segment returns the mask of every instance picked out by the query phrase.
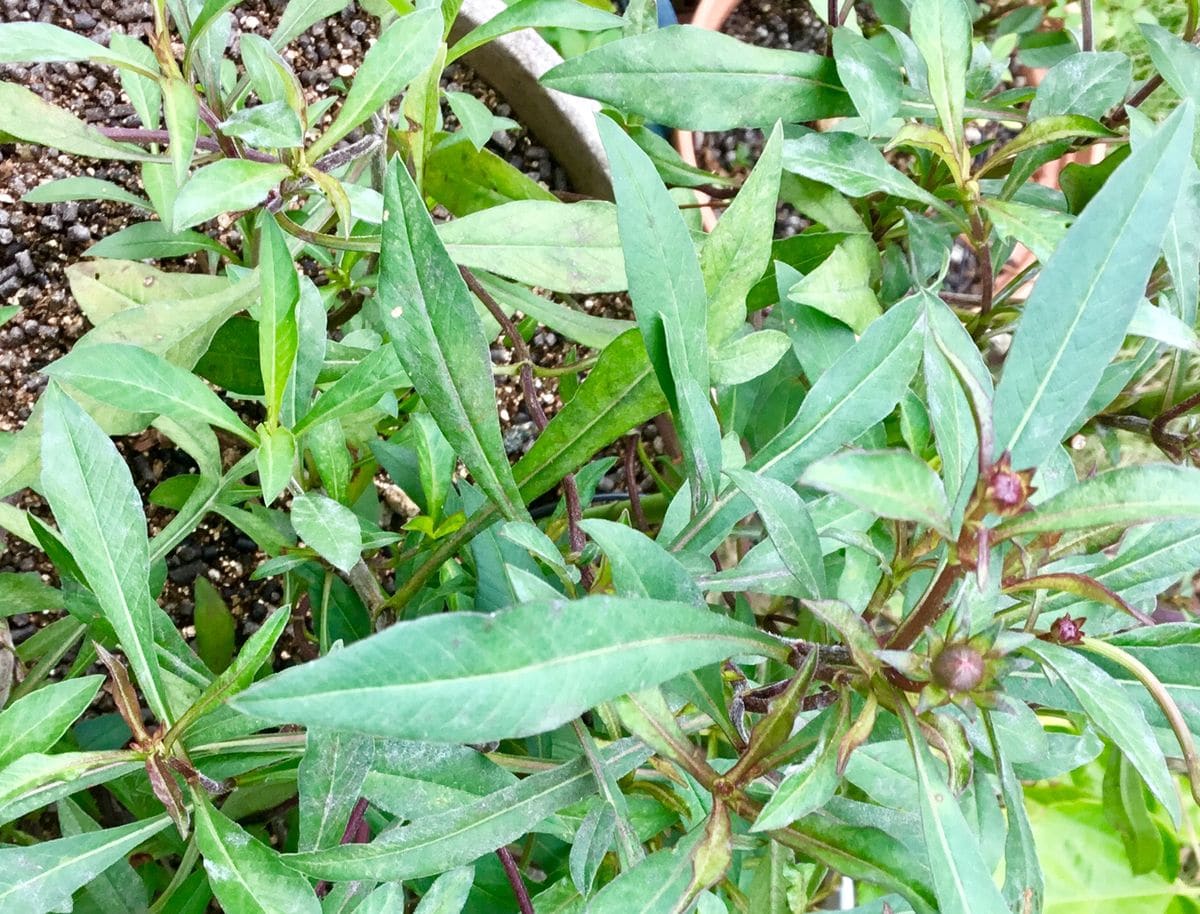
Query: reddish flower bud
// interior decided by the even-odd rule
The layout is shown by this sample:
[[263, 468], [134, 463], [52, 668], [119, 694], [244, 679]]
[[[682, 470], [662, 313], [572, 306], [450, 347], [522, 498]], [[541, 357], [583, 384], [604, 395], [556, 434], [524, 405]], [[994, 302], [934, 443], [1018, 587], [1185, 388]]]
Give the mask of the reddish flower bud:
[[979, 651], [967, 644], [949, 644], [933, 659], [931, 667], [932, 681], [950, 693], [967, 693], [978, 687], [984, 678], [985, 670], [985, 659]]
[[1084, 637], [1083, 625], [1086, 621], [1086, 617], [1071, 618], [1070, 614], [1066, 614], [1052, 622], [1046, 639], [1064, 645], [1081, 644]]
[[1036, 490], [1031, 484], [1034, 470], [1014, 471], [1011, 465], [1011, 455], [1006, 451], [997, 462], [986, 471], [985, 480], [986, 485], [985, 496], [989, 510], [1001, 516], [1011, 516], [1019, 513], [1026, 508], [1029, 498]]

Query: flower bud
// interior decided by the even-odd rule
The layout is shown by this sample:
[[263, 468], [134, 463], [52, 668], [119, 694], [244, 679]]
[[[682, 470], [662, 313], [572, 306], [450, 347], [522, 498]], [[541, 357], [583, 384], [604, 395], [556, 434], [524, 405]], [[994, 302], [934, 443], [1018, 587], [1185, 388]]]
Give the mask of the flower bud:
[[966, 644], [949, 644], [933, 659], [931, 667], [932, 681], [950, 693], [967, 693], [973, 691], [982, 683], [985, 672], [985, 659], [979, 651]]

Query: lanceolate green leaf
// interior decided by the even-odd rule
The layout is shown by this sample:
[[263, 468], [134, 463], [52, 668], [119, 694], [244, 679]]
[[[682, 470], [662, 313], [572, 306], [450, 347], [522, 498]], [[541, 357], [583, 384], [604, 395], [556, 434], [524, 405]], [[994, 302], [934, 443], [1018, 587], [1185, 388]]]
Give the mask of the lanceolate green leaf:
[[17, 63], [64, 62], [89, 60], [99, 63], [111, 64], [123, 68], [144, 69], [141, 62], [114, 49], [105, 47], [81, 35], [45, 22], [11, 22], [0, 25], [0, 64]]
[[1042, 273], [1025, 307], [996, 392], [995, 423], [997, 450], [1010, 449], [1016, 469], [1038, 465], [1069, 430], [1099, 382], [1104, 369], [1118, 351], [1160, 251], [1161, 245], [1179, 190], [1178, 177], [1190, 152], [1194, 119], [1191, 104], [1183, 104], [1150, 141], [1141, 145], [1115, 172], [1075, 222]]
[[703, 597], [686, 568], [673, 556], [646, 535], [628, 526], [597, 518], [582, 520], [581, 527], [600, 547], [609, 558], [614, 586], [618, 595], [678, 601], [704, 606]]
[[362, 549], [362, 536], [357, 517], [350, 509], [328, 497], [314, 493], [305, 493], [292, 500], [291, 518], [297, 533], [312, 549], [341, 571], [348, 572], [358, 562]]
[[169, 722], [170, 716], [163, 692], [153, 635], [154, 604], [149, 587], [150, 570], [145, 517], [130, 472], [111, 441], [89, 416], [54, 384], [43, 394], [42, 491], [52, 507], [62, 536], [116, 634], [145, 698], [159, 721]]
[[535, 200], [523, 200], [506, 203], [442, 224], [437, 230], [454, 262], [469, 268], [489, 271], [526, 284], [568, 293], [624, 291], [627, 287], [624, 260], [618, 235], [616, 209], [607, 201], [583, 201], [572, 204]]
[[[164, 118], [169, 136], [168, 150], [176, 185], [182, 185], [187, 177], [198, 137], [199, 121], [199, 100], [190, 82], [177, 76], [166, 76], [160, 81]], [[177, 223], [176, 229], [189, 227], [192, 223], [183, 224]], [[218, 188], [214, 186], [207, 189], [209, 193], [215, 192]]]
[[915, 0], [910, 13], [912, 38], [926, 63], [929, 90], [943, 129], [954, 143], [961, 137], [963, 113], [966, 93], [966, 76], [971, 57], [972, 26], [970, 13], [965, 0]]
[[350, 89], [332, 125], [309, 149], [309, 159], [314, 160], [322, 154], [391, 99], [403, 92], [408, 83], [430, 66], [439, 46], [443, 26], [440, 6], [434, 5], [400, 17], [385, 30], [367, 52], [353, 79]]
[[258, 438], [217, 395], [195, 375], [140, 347], [118, 343], [98, 343], [79, 346], [46, 368], [43, 372], [58, 380], [71, 385], [106, 404], [133, 412], [153, 412], [175, 418], [197, 418], [213, 426], [227, 430], [252, 443]]
[[609, 344], [575, 396], [557, 413], [514, 469], [523, 495], [528, 501], [547, 491], [601, 449], [632, 428], [636, 427], [662, 411], [666, 405], [638, 331], [631, 328]]
[[52, 754], [30, 753], [23, 755], [0, 770], [0, 824], [5, 824], [57, 800], [144, 768], [144, 761], [131, 751], [77, 752]]
[[906, 703], [901, 701], [902, 721], [912, 750], [919, 792], [921, 824], [934, 886], [941, 914], [1009, 914], [1009, 910], [983, 860], [977, 837], [973, 834], [956, 799], [939, 771], [913, 715]]
[[339, 844], [370, 769], [375, 752], [375, 741], [367, 736], [310, 729], [306, 735], [306, 750], [298, 770], [299, 814], [299, 850], [303, 852], [325, 849]]
[[[440, 814], [421, 818], [407, 825], [391, 829], [367, 846], [341, 846], [317, 853], [288, 855], [284, 860], [293, 867], [313, 877], [337, 880], [375, 879], [380, 881], [416, 878], [442, 872], [449, 868], [470, 862], [521, 837], [558, 810], [595, 793], [594, 774], [586, 759], [581, 757], [557, 768], [529, 776], [512, 785]], [[650, 757], [651, 751], [635, 739], [625, 739], [602, 750], [603, 762], [615, 779], [623, 776]]]
[[115, 183], [97, 178], [80, 175], [44, 182], [20, 198], [26, 203], [50, 203], [79, 200], [107, 200], [122, 203], [146, 210], [150, 210], [151, 206], [148, 201], [129, 192]]
[[249, 209], [261, 203], [274, 188], [291, 173], [288, 166], [240, 159], [222, 159], [196, 170], [180, 189], [174, 204], [174, 230], [179, 231], [207, 221], [225, 213]]
[[0, 131], [20, 140], [58, 149], [62, 152], [95, 158], [134, 161], [161, 161], [162, 157], [150, 154], [134, 146], [111, 140], [67, 111], [44, 101], [32, 91], [14, 83], [0, 82]]
[[833, 37], [833, 50], [839, 76], [850, 95], [859, 114], [863, 119], [871, 136], [879, 135], [899, 110], [902, 98], [903, 78], [894, 63], [870, 41], [845, 26], [835, 30]]
[[1077, 652], [1056, 644], [1034, 640], [1023, 649], [1062, 680], [1098, 730], [1117, 745], [1137, 770], [1151, 791], [1177, 823], [1181, 815], [1179, 795], [1163, 754], [1143, 713], [1126, 695], [1118, 682]]
[[671, 26], [607, 44], [557, 66], [541, 79], [550, 88], [596, 99], [621, 110], [667, 126], [703, 130], [724, 130], [740, 127], [769, 127], [778, 120], [794, 123], [853, 113], [850, 99], [838, 83], [835, 65], [830, 59], [812, 54], [758, 48], [719, 33], [688, 26]]
[[225, 910], [248, 914], [320, 914], [321, 906], [308, 880], [286, 865], [278, 853], [251, 835], [213, 806], [205, 795], [194, 792], [195, 839], [204, 859], [204, 866], [215, 896]]
[[624, 21], [620, 17], [577, 0], [519, 0], [488, 20], [475, 27], [452, 46], [446, 59], [449, 63], [497, 37], [519, 29], [534, 27], [564, 28], [579, 31], [597, 31], [621, 27]]
[[[910, 298], [896, 305], [868, 328], [864, 335], [825, 372], [809, 392], [793, 420], [748, 461], [746, 469], [790, 485], [795, 482], [806, 465], [857, 438], [889, 414], [902, 397], [919, 362], [924, 340], [924, 321], [918, 297]], [[698, 516], [676, 540], [672, 548], [709, 553], [741, 516], [750, 511], [750, 502], [731, 488]]]
[[271, 45], [278, 49], [282, 48], [318, 21], [337, 14], [348, 5], [349, 0], [289, 0], [277, 25], [270, 37]]
[[1030, 914], [1041, 914], [1045, 892], [1044, 881], [1024, 800], [1023, 790], [993, 726], [991, 712], [983, 711], [984, 722], [1001, 787], [1001, 795], [1006, 809], [1007, 829], [1005, 848], [1005, 878], [1002, 890], [1005, 898], [1013, 910]]
[[[674, 376], [692, 378], [702, 390], [708, 387], [707, 297], [695, 249], [685, 223], [648, 157], [611, 119], [601, 117], [597, 122], [610, 162], [617, 205], [617, 217], [633, 307], [660, 384], [672, 405], [677, 405]], [[668, 354], [668, 331], [663, 325], [670, 320], [682, 331], [680, 351]]]
[[401, 162], [394, 160], [389, 171], [385, 195], [385, 216], [379, 287], [374, 306], [377, 321], [387, 330], [402, 365], [444, 434], [479, 485], [511, 520], [527, 516], [502, 444], [487, 343], [466, 284], [439, 240], [421, 195]]
[[76, 719], [87, 709], [103, 682], [101, 676], [88, 676], [59, 683], [52, 683], [15, 701], [0, 714], [0, 769], [25, 754], [43, 752], [52, 748]]
[[812, 599], [818, 599], [825, 595], [826, 583], [822, 552], [817, 532], [800, 496], [786, 484], [769, 477], [761, 477], [745, 470], [728, 470], [727, 474], [735, 484], [754, 504], [778, 553], [806, 596]]
[[71, 909], [73, 893], [170, 824], [167, 815], [101, 831], [93, 831], [29, 846], [0, 848], [0, 914], [38, 914]]
[[801, 484], [838, 495], [880, 516], [923, 523], [948, 535], [948, 509], [944, 488], [939, 477], [925, 462], [910, 452], [901, 450], [867, 451], [849, 450], [820, 460], [809, 466], [801, 476]]
[[811, 133], [797, 139], [785, 141], [783, 151], [783, 166], [785, 170], [828, 185], [851, 197], [861, 197], [880, 192], [929, 205], [938, 205], [933, 196], [887, 162], [881, 152], [868, 142], [849, 133], [835, 132], [831, 133]]
[[540, 733], [560, 725], [598, 703], [658, 683], [686, 671], [740, 653], [786, 654], [786, 647], [763, 634], [717, 614], [681, 604], [639, 599], [591, 597], [564, 603], [529, 603], [489, 616], [472, 613], [454, 613], [404, 622], [311, 664], [282, 673], [244, 693], [235, 703], [247, 713], [263, 718], [392, 737], [453, 742], [475, 742]]
[[1130, 525], [1152, 521], [1200, 517], [1200, 469], [1159, 464], [1121, 467], [1091, 478], [1048, 499], [1031, 512], [1006, 520], [998, 529], [1002, 536], [1009, 536], [1100, 527], [1110, 524]]

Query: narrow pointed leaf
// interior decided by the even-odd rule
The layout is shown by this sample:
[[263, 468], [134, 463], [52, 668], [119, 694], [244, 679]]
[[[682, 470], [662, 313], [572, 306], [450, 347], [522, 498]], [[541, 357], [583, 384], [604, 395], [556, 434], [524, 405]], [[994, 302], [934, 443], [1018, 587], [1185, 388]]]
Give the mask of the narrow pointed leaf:
[[[658, 379], [671, 404], [677, 404], [675, 390], [678, 378], [692, 378], [703, 391], [708, 387], [707, 295], [691, 236], [674, 201], [670, 197], [649, 158], [610, 118], [600, 118], [597, 124], [611, 164], [619, 230], [634, 311]], [[663, 325], [671, 321], [681, 332], [680, 346], [668, 356], [668, 331]]]
[[1184, 103], [1148, 142], [1144, 143], [1120, 165], [1076, 221], [1045, 268], [1024, 308], [996, 393], [995, 420], [997, 451], [1010, 450], [1016, 469], [1039, 465], [1068, 432], [1100, 381], [1103, 371], [1121, 346], [1159, 252], [1179, 190], [1178, 178], [1190, 153], [1194, 121], [1192, 105]]
[[150, 563], [145, 514], [128, 468], [107, 435], [75, 402], [53, 384], [43, 396], [42, 489], [54, 512], [62, 536], [119, 639], [142, 693], [159, 721], [170, 721], [154, 647], [153, 626], [154, 603], [149, 588]]
[[1095, 476], [1044, 501], [1032, 511], [1006, 520], [997, 529], [1002, 536], [1010, 536], [1101, 527], [1110, 524], [1133, 525], [1152, 521], [1200, 517], [1200, 469], [1159, 464], [1121, 467]]
[[251, 442], [257, 437], [214, 392], [195, 375], [140, 347], [118, 343], [99, 343], [77, 347], [45, 369], [44, 373], [73, 386], [109, 405], [133, 412], [154, 412], [174, 418], [198, 419], [216, 427], [230, 431]]
[[957, 801], [937, 767], [911, 710], [903, 703], [902, 720], [914, 759], [922, 828], [930, 869], [941, 914], [1009, 914], [1009, 909], [984, 862], [978, 839], [971, 830]]
[[561, 603], [529, 603], [488, 616], [472, 613], [431, 616], [397, 625], [316, 662], [280, 674], [242, 694], [235, 704], [256, 717], [391, 737], [456, 742], [478, 742], [545, 732], [601, 702], [659, 683], [688, 670], [740, 653], [785, 654], [787, 648], [768, 636], [719, 615], [677, 603], [601, 597]]
[[158, 161], [161, 157], [147, 153], [135, 146], [113, 141], [66, 110], [46, 102], [32, 91], [14, 83], [0, 82], [0, 131], [25, 142], [56, 148], [65, 153], [95, 158], [134, 161]]
[[1162, 751], [1141, 709], [1127, 696], [1119, 683], [1097, 666], [1076, 652], [1060, 645], [1035, 640], [1023, 649], [1056, 675], [1071, 692], [1098, 731], [1117, 745], [1137, 771], [1155, 796], [1177, 823], [1181, 814], [1179, 796]]
[[526, 513], [502, 443], [487, 342], [466, 285], [439, 239], [422, 198], [404, 166], [396, 159], [390, 167], [385, 194], [385, 217], [379, 288], [374, 305], [378, 322], [386, 329], [403, 367], [444, 434], [479, 485], [509, 519], [525, 519]]
[[370, 737], [310, 729], [306, 735], [306, 750], [298, 768], [299, 822], [300, 835], [297, 848], [302, 852], [320, 850], [339, 844], [372, 763], [375, 752], [375, 742]]
[[73, 893], [170, 824], [168, 816], [159, 817], [106, 830], [89, 832], [25, 847], [0, 847], [0, 914], [34, 914], [71, 909]]
[[523, 28], [563, 28], [584, 32], [620, 28], [624, 22], [620, 17], [577, 0], [519, 0], [475, 27], [452, 46], [447, 57], [448, 63], [500, 36]]
[[532, 286], [568, 293], [622, 291], [628, 288], [624, 259], [618, 234], [616, 209], [606, 201], [582, 201], [571, 204], [538, 200], [519, 200], [486, 209], [440, 225], [437, 230], [454, 262], [469, 268], [489, 271]]
[[966, 92], [966, 76], [971, 57], [972, 23], [966, 0], [914, 0], [910, 14], [912, 39], [926, 63], [928, 86], [943, 130], [952, 138], [961, 137]]
[[625, 525], [597, 518], [583, 520], [580, 527], [594, 540], [608, 557], [617, 594], [630, 597], [645, 597], [704, 605], [703, 597], [686, 568], [660, 545], [639, 531]]
[[807, 596], [814, 599], [822, 597], [827, 589], [819, 537], [802, 499], [792, 488], [777, 480], [742, 470], [731, 470], [727, 474], [741, 492], [751, 500], [780, 556]]
[[[366, 846], [342, 846], [315, 853], [288, 855], [287, 864], [313, 877], [339, 881], [365, 879], [386, 881], [415, 878], [444, 872], [447, 868], [466, 864], [520, 838], [558, 810], [595, 794], [594, 774], [586, 759], [581, 757], [558, 767], [526, 777], [515, 784], [449, 810], [391, 830]], [[651, 751], [635, 739], [625, 739], [602, 750], [603, 761], [614, 777], [620, 778], [650, 757]]]
[[665, 409], [665, 399], [658, 384], [639, 331], [630, 329], [608, 344], [576, 395], [561, 408], [514, 469], [524, 497], [531, 500], [549, 490], [566, 475], [580, 467], [597, 452], [630, 430], [642, 424]]
[[[809, 392], [793, 420], [746, 463], [748, 470], [790, 485], [796, 481], [805, 466], [857, 438], [889, 414], [902, 397], [920, 361], [924, 336], [924, 323], [918, 298], [914, 297], [896, 305], [867, 329], [863, 336], [824, 373]], [[691, 522], [672, 547], [706, 553], [712, 550], [739, 518], [750, 510], [750, 501], [731, 487]]]
[[398, 18], [384, 31], [366, 53], [353, 78], [350, 89], [332, 125], [313, 145], [309, 152], [310, 160], [314, 160], [392, 99], [401, 94], [410, 82], [428, 68], [433, 61], [441, 40], [443, 24], [440, 6], [434, 5]]
[[[816, 745], [808, 756], [789, 772], [763, 807], [750, 831], [758, 832], [786, 827], [796, 820], [823, 807], [835, 793], [841, 779], [837, 770], [838, 746], [848, 720], [847, 716], [835, 714], [830, 715]], [[843, 698], [843, 706], [848, 706]]]
[[52, 748], [67, 730], [90, 705], [103, 682], [103, 676], [93, 675], [47, 685], [15, 701], [0, 713], [0, 769], [25, 754], [45, 752]]
[[235, 911], [239, 914], [320, 914], [321, 906], [307, 879], [287, 866], [278, 853], [251, 835], [213, 806], [206, 796], [196, 793], [194, 807], [196, 830], [195, 839], [204, 859], [204, 867], [217, 900], [226, 911]]

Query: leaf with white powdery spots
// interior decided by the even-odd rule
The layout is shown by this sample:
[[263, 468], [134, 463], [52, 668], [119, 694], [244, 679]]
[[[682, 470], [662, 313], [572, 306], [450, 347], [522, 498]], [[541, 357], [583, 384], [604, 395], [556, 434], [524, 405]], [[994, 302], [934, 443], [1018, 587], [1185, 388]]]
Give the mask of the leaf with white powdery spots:
[[389, 169], [385, 187], [385, 207], [378, 296], [374, 296], [376, 320], [390, 336], [392, 345], [416, 390], [476, 482], [510, 520], [528, 518], [502, 443], [488, 344], [465, 282], [440, 241], [421, 195], [401, 161], [396, 158]]

